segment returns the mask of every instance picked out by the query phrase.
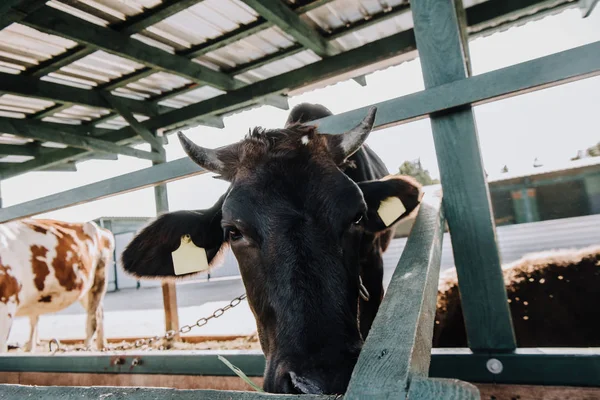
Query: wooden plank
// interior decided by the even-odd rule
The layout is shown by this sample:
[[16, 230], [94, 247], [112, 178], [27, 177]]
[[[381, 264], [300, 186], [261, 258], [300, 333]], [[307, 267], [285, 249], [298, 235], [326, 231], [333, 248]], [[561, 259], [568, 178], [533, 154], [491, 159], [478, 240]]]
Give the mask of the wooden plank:
[[[516, 342], [502, 274], [490, 197], [479, 147], [477, 130], [471, 105], [447, 114], [433, 114], [430, 118], [444, 195], [444, 207], [453, 244], [453, 251], [458, 277], [469, 347], [475, 351], [508, 351], [516, 348]], [[453, 1], [423, 0], [411, 3], [417, 42], [425, 86], [429, 88], [467, 78], [467, 73], [461, 39], [460, 27]]]
[[65, 103], [63, 104], [55, 104], [55, 105], [28, 116], [29, 119], [35, 119], [40, 120], [46, 117], [51, 116], [56, 113], [69, 108], [73, 106], [71, 103]]
[[47, 168], [43, 169], [39, 170], [41, 171], [48, 172], [77, 172], [77, 168], [76, 164], [72, 163], [66, 163], [61, 165], [55, 166], [51, 166]]
[[[117, 154], [121, 154], [133, 157], [150, 160], [160, 160], [160, 155], [156, 153], [135, 149], [127, 146], [121, 146], [108, 141], [86, 136], [64, 132], [54, 127], [49, 127], [46, 123], [10, 118], [0, 118], [0, 132], [8, 133], [22, 137], [44, 141], [60, 143], [73, 147], [94, 151]], [[68, 125], [62, 129], [68, 130]]]
[[579, 0], [579, 6], [582, 13], [582, 18], [586, 18], [589, 17], [596, 6], [598, 2], [598, 0]]
[[5, 222], [23, 217], [37, 215], [45, 211], [51, 211], [89, 202], [143, 188], [150, 187], [182, 178], [201, 174], [206, 172], [187, 157], [177, 160], [147, 168], [73, 189], [58, 194], [47, 196], [34, 200], [9, 207], [0, 210], [0, 222]]
[[302, 21], [297, 14], [284, 4], [282, 0], [241, 0], [246, 4], [252, 8], [264, 18], [272, 23], [294, 38], [294, 39], [305, 47], [312, 50], [321, 57], [325, 57], [337, 54], [340, 52], [327, 41], [314, 29]]
[[429, 368], [442, 246], [445, 225], [444, 214], [441, 208], [441, 198], [428, 199], [424, 197], [410, 235], [398, 264], [393, 273], [390, 283], [360, 355], [344, 398], [348, 400], [361, 399], [380, 399], [397, 398], [399, 393], [403, 393], [412, 379], [416, 377], [427, 377]]
[[479, 390], [472, 384], [456, 380], [444, 379], [430, 379], [418, 377], [410, 381], [407, 399], [414, 400], [428, 400], [433, 399], [456, 400], [481, 400]]
[[[429, 376], [439, 378], [457, 379], [478, 384], [483, 383], [541, 385], [562, 386], [600, 387], [600, 351], [596, 349], [568, 348], [550, 348], [518, 349], [512, 353], [503, 353], [475, 354], [467, 349], [443, 349], [433, 348]], [[165, 353], [140, 351], [116, 354], [109, 352], [79, 352], [71, 355], [59, 354], [51, 357], [41, 354], [26, 355], [11, 353], [0, 356], [0, 375], [10, 372], [98, 373], [123, 375], [130, 374], [166, 374], [175, 375], [236, 376], [216, 356], [221, 354], [251, 377], [260, 377], [264, 374], [265, 360], [263, 353], [259, 350], [240, 351], [236, 350], [171, 350]], [[502, 363], [502, 371], [498, 374], [492, 374], [487, 368], [486, 364], [492, 357]], [[131, 364], [134, 358], [141, 358], [144, 362], [131, 369]], [[123, 364], [113, 364], [116, 355], [123, 359]]]
[[0, 144], [0, 155], [10, 155], [31, 156], [35, 156], [39, 153], [38, 149], [31, 146], [25, 145], [20, 145]]
[[103, 96], [108, 103], [119, 113], [138, 135], [144, 139], [148, 143], [152, 145], [154, 151], [160, 154], [164, 152], [161, 141], [157, 139], [155, 135], [146, 127], [139, 122], [134, 116], [133, 114], [121, 100], [106, 93], [102, 93]]
[[289, 104], [288, 99], [286, 96], [282, 95], [272, 95], [270, 96], [266, 96], [264, 97], [259, 101], [263, 104], [277, 108], [283, 110], [288, 110], [289, 108]]
[[[103, 387], [48, 387], [13, 385], [0, 385], [3, 396], [2, 398], [8, 400], [21, 400], [25, 398], [59, 399], [63, 400], [102, 399], [108, 397], [117, 400], [121, 399], [134, 400], [160, 399], [169, 400], [253, 400], [263, 399], [284, 400], [298, 400], [298, 395], [282, 395], [266, 394], [254, 392], [232, 391], [198, 390], [183, 390], [163, 388], [141, 388]], [[335, 395], [325, 396], [317, 395], [303, 395], [302, 399], [311, 400], [340, 399]]]
[[[470, 104], [479, 105], [579, 80], [600, 75], [600, 41], [571, 49], [461, 80], [429, 88], [425, 90], [375, 104], [378, 109], [375, 128], [380, 129], [425, 118], [433, 114]], [[311, 124], [318, 125], [324, 132], [341, 133], [356, 125], [364, 116], [367, 106], [357, 109], [311, 122]]]
[[194, 5], [202, 1], [203, 0], [165, 0], [159, 4], [140, 14], [130, 17], [122, 23], [110, 28], [112, 28], [124, 34], [130, 35], [141, 31], [169, 17]]
[[46, 6], [30, 14], [20, 22], [24, 24], [47, 33], [65, 37], [95, 49], [103, 50], [146, 65], [155, 68], [184, 76], [194, 81], [210, 85], [225, 90], [230, 90], [242, 86], [241, 82], [237, 81], [222, 73], [192, 62], [181, 56], [173, 55], [152, 46], [143, 43], [128, 36], [89, 22], [50, 7]]
[[[99, 108], [112, 109], [110, 104], [102, 96], [102, 92], [95, 90], [89, 90], [77, 88], [51, 82], [42, 81], [38, 79], [21, 75], [16, 75], [0, 72], [0, 93], [8, 93], [16, 95], [39, 98], [56, 102], [69, 103]], [[148, 116], [157, 116], [159, 113], [157, 106], [149, 102], [142, 101], [119, 97], [118, 99], [132, 111], [136, 113]], [[110, 97], [117, 97], [109, 94]]]

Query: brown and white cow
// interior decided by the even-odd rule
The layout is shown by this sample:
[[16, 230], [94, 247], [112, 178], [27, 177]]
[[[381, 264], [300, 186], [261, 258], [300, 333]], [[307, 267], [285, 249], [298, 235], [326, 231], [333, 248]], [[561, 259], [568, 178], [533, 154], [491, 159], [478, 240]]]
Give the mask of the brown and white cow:
[[37, 339], [37, 326], [40, 315], [60, 311], [79, 300], [87, 312], [87, 320], [85, 345], [89, 346], [97, 332], [96, 344], [99, 349], [105, 346], [102, 303], [106, 291], [107, 281], [107, 267], [111, 263], [115, 244], [112, 233], [92, 222], [80, 223], [70, 223], [53, 220], [31, 219], [24, 219], [0, 225], [0, 353], [7, 351], [7, 342], [14, 317], [25, 316], [29, 317], [31, 326], [30, 337], [25, 347], [26, 351], [34, 352]]

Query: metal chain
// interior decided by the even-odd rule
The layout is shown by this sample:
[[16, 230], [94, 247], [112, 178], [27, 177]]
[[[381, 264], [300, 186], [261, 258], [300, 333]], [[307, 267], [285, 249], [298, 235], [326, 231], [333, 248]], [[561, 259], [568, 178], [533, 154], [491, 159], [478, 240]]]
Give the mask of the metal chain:
[[[178, 333], [182, 334], [190, 332], [193, 328], [205, 326], [211, 319], [220, 317], [228, 310], [237, 306], [248, 296], [244, 293], [230, 301], [230, 303], [224, 307], [216, 309], [211, 315], [199, 319], [192, 325], [184, 325], [180, 327], [178, 331], [172, 330], [167, 331], [165, 334], [149, 338], [141, 339], [136, 340], [133, 345], [127, 344], [111, 348], [104, 347], [101, 351], [104, 352], [111, 351], [128, 350], [145, 346], [161, 340], [168, 340], [173, 338]], [[65, 352], [69, 351], [62, 347], [58, 339], [54, 338], [49, 343], [49, 349], [53, 356], [58, 352]], [[83, 348], [76, 348], [72, 351], [92, 351], [91, 346]], [[56, 348], [54, 351], [52, 344], [56, 344]]]

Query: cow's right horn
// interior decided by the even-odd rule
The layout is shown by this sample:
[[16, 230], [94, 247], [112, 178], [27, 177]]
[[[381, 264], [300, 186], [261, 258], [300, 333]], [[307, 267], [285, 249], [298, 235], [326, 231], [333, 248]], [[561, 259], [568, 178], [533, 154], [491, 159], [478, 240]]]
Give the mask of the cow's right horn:
[[204, 148], [195, 144], [180, 131], [177, 134], [183, 148], [186, 153], [196, 164], [209, 171], [219, 174], [223, 174], [225, 165], [219, 158], [218, 155], [217, 150]]

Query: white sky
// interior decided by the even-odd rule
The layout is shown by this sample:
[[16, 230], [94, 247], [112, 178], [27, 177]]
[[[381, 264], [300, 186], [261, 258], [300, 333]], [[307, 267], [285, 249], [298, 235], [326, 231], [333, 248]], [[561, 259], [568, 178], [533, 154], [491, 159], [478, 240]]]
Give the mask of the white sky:
[[[576, 152], [600, 141], [600, 126], [597, 119], [600, 109], [600, 77], [596, 77], [476, 107], [475, 112], [485, 167], [490, 176], [495, 176], [506, 163], [511, 171], [530, 168], [536, 156], [544, 163], [567, 162]], [[589, 18], [582, 19], [579, 10], [575, 8], [554, 16], [471, 42], [470, 47], [474, 75], [494, 70], [600, 40], [600, 10], [596, 9]], [[424, 89], [419, 59], [368, 75], [366, 87], [361, 87], [352, 80], [290, 98], [290, 108], [303, 101], [320, 103], [338, 113], [419, 91]], [[120, 155], [118, 161], [89, 161], [78, 164], [78, 172], [36, 172], [2, 181], [2, 196], [5, 207], [151, 166], [150, 162]], [[366, 142], [382, 157], [391, 172], [395, 172], [403, 161], [419, 158], [434, 177], [439, 176], [429, 121], [424, 120], [374, 132]], [[103, 216], [155, 216], [153, 189], [149, 188], [37, 216], [74, 221], [88, 220]], [[259, 125], [269, 128], [281, 127], [290, 112], [264, 106], [225, 118], [225, 129], [199, 127], [184, 131], [197, 144], [212, 148], [242, 139], [249, 127]], [[208, 208], [225, 190], [227, 183], [213, 179], [211, 174], [168, 183], [170, 210]], [[166, 148], [168, 161], [181, 158], [184, 154], [175, 135], [170, 137]], [[148, 149], [145, 145], [136, 147]]]

